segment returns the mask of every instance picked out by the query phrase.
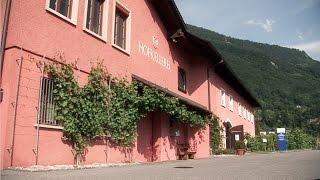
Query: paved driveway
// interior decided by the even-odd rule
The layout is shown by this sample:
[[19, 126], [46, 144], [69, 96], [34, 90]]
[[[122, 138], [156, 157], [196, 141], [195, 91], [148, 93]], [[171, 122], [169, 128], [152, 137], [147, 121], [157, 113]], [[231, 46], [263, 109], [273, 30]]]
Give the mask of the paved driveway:
[[67, 170], [40, 172], [2, 171], [2, 180], [38, 180], [42, 179], [59, 180], [86, 180], [90, 179], [95, 180], [161, 180], [190, 180], [225, 179], [252, 179], [256, 180], [261, 179], [300, 179], [313, 180], [320, 179], [320, 151], [303, 151], [299, 152], [276, 153], [266, 154], [253, 154], [242, 157], [233, 156], [231, 157], [216, 157], [208, 159], [181, 161], [129, 166], [123, 167], [114, 167], [93, 169], [75, 170]]

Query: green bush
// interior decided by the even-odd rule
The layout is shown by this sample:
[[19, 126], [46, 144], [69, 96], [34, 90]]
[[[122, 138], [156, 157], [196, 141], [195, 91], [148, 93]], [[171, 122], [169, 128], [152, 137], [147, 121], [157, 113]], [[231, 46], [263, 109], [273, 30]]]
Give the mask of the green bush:
[[246, 149], [246, 145], [245, 145], [244, 141], [236, 141], [235, 145], [235, 149]]
[[218, 148], [220, 149], [214, 149], [212, 153], [212, 154], [216, 155], [227, 154], [235, 154], [235, 150], [231, 149], [224, 149]]
[[[247, 146], [248, 150], [253, 152], [256, 151], [275, 151], [277, 146], [276, 139], [276, 135], [274, 134], [267, 134], [269, 135], [256, 136], [254, 137], [246, 136], [247, 142]], [[263, 142], [263, 138], [267, 139], [267, 142], [265, 143]]]
[[[287, 147], [289, 150], [298, 149], [307, 149], [316, 148], [316, 143], [317, 139], [311, 135], [307, 134], [300, 129], [293, 129], [286, 134], [287, 143]], [[267, 135], [263, 135], [259, 136], [251, 137], [248, 135], [246, 135], [247, 142], [247, 146], [248, 150], [253, 152], [256, 151], [273, 151], [277, 150], [277, 139], [276, 134], [269, 134]], [[263, 143], [263, 138], [267, 138], [267, 143]]]
[[294, 129], [287, 133], [287, 146], [289, 150], [296, 149], [308, 149], [315, 148], [316, 146], [316, 138], [303, 132], [301, 129]]

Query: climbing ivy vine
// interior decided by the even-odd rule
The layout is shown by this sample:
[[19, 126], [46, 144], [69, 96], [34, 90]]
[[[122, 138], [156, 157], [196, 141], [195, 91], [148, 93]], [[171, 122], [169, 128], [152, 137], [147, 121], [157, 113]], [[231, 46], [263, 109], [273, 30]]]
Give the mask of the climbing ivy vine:
[[129, 82], [124, 79], [117, 79], [108, 74], [102, 63], [99, 63], [92, 68], [88, 77], [88, 82], [84, 87], [80, 87], [74, 76], [74, 68], [72, 64], [65, 65], [55, 64], [47, 64], [45, 69], [54, 82], [54, 89], [53, 94], [56, 112], [55, 119], [64, 126], [63, 132], [65, 137], [72, 142], [77, 156], [82, 155], [89, 141], [98, 136], [109, 135], [114, 142], [122, 146], [128, 146], [132, 145], [135, 139], [137, 130], [137, 122], [149, 112], [160, 110], [169, 114], [175, 119], [183, 123], [187, 123], [193, 125], [199, 125], [203, 126], [209, 122], [212, 116], [202, 115], [190, 110], [176, 98], [168, 95], [163, 92], [139, 82]]

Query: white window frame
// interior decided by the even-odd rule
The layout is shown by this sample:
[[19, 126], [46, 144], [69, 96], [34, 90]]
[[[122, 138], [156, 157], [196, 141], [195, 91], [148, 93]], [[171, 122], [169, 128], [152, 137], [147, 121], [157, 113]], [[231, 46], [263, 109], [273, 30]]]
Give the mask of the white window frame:
[[220, 89], [220, 100], [221, 106], [226, 107], [226, 93], [224, 89]]
[[[113, 9], [112, 26], [112, 38], [111, 40], [112, 46], [128, 55], [130, 55], [131, 51], [131, 17], [132, 15], [130, 10], [118, 0], [113, 0], [113, 6], [112, 11]], [[114, 32], [115, 24], [115, 19], [116, 9], [117, 7], [124, 11], [128, 16], [126, 20], [126, 46], [125, 44], [126, 49], [123, 49], [123, 48], [119, 46], [114, 43], [114, 38], [115, 30]]]
[[252, 112], [251, 115], [251, 123], [254, 123], [254, 116]]
[[46, 0], [46, 5], [45, 7], [46, 11], [50, 12], [51, 13], [68, 22], [74, 25], [77, 25], [78, 7], [79, 5], [79, 0], [72, 0], [71, 15], [71, 17], [69, 18], [52, 9], [49, 7], [50, 3], [50, 0]]
[[229, 109], [230, 111], [234, 111], [234, 100], [232, 95], [229, 95]]
[[84, 6], [84, 13], [83, 26], [83, 30], [88, 33], [99, 39], [100, 39], [105, 42], [107, 42], [108, 24], [109, 4], [109, 0], [105, 0], [103, 6], [102, 24], [102, 34], [100, 35], [92, 31], [86, 27], [87, 13], [88, 4], [88, 0], [84, 0], [85, 5]]
[[239, 102], [238, 104], [238, 113], [241, 118], [242, 116], [242, 106]]
[[243, 109], [244, 114], [243, 112], [243, 118], [246, 119], [247, 119], [247, 110], [248, 109], [244, 108]]
[[247, 116], [247, 120], [250, 121], [251, 113], [252, 112], [248, 111]]

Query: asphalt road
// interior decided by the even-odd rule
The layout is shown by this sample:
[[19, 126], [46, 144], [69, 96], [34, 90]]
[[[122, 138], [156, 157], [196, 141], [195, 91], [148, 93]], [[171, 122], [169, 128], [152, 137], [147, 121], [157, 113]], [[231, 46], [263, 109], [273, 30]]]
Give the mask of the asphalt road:
[[263, 179], [279, 179], [283, 180], [300, 179], [313, 180], [320, 179], [320, 151], [301, 151], [299, 152], [273, 153], [267, 154], [253, 154], [242, 157], [233, 156], [231, 157], [215, 157], [207, 159], [169, 162], [148, 164], [129, 166], [90, 169], [74, 170], [67, 170], [40, 172], [30, 172], [6, 170], [1, 173], [1, 180], [50, 180], [118, 180], [116, 179], [125, 180], [191, 180], [224, 179], [252, 179], [256, 180]]

